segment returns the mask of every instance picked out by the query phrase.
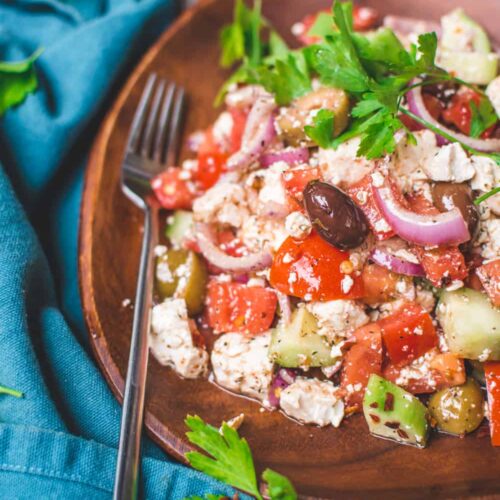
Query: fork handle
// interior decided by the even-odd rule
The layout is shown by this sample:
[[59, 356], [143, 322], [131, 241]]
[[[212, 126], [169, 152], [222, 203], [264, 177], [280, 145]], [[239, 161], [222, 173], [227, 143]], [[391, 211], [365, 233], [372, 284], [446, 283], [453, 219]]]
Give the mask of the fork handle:
[[158, 237], [158, 220], [156, 207], [144, 204], [145, 216], [143, 237], [138, 278], [135, 301], [132, 334], [124, 394], [118, 454], [113, 499], [118, 500], [131, 500], [137, 498], [140, 466], [140, 453], [148, 359], [148, 339], [152, 301], [154, 264], [153, 253]]

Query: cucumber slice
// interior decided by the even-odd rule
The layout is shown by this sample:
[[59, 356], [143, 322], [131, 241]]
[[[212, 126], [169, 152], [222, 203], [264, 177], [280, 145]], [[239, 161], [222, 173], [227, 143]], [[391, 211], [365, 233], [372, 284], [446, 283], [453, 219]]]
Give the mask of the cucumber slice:
[[469, 83], [482, 85], [486, 85], [497, 76], [499, 55], [495, 53], [463, 52], [457, 52], [449, 50], [443, 50], [439, 53], [438, 60], [438, 64], [443, 68], [452, 73], [459, 78]]
[[169, 217], [170, 222], [167, 227], [166, 231], [166, 235], [170, 241], [174, 245], [180, 245], [182, 242], [187, 232], [192, 228], [193, 224], [193, 217], [192, 212], [181, 210], [177, 210]]
[[469, 51], [486, 54], [491, 53], [491, 45], [488, 36], [483, 28], [476, 22], [466, 15], [462, 8], [457, 8], [441, 19], [442, 29], [442, 33], [441, 44], [442, 48], [452, 51]]
[[436, 311], [436, 316], [444, 332], [450, 351], [464, 358], [474, 359], [482, 361], [491, 360], [500, 360], [500, 309], [494, 307], [483, 293], [470, 289], [465, 288], [451, 292], [444, 291], [441, 295]]
[[426, 407], [416, 397], [392, 383], [372, 373], [367, 386], [363, 402], [363, 411], [371, 434], [380, 437], [397, 441], [403, 444], [409, 444], [424, 448], [429, 434], [428, 412]]
[[273, 361], [281, 366], [290, 368], [330, 366], [334, 363], [335, 359], [331, 355], [331, 348], [327, 341], [323, 337], [316, 333], [318, 328], [317, 322], [314, 316], [304, 307], [299, 307], [293, 314], [290, 323], [286, 326], [280, 325], [273, 331], [269, 351], [270, 357]]

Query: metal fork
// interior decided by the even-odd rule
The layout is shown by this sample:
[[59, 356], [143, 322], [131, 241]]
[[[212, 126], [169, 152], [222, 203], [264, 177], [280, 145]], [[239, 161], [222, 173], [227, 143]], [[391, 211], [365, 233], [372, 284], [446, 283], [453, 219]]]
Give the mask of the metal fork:
[[140, 458], [140, 452], [148, 358], [148, 338], [152, 302], [154, 262], [153, 253], [158, 237], [158, 206], [151, 189], [150, 180], [163, 169], [165, 165], [174, 165], [178, 152], [181, 122], [183, 113], [185, 94], [183, 89], [152, 74], [148, 78], [132, 123], [122, 169], [121, 181], [123, 190], [133, 203], [144, 211], [144, 229], [135, 301], [132, 333], [124, 396], [118, 455], [113, 498], [117, 500], [133, 499], [137, 498]]

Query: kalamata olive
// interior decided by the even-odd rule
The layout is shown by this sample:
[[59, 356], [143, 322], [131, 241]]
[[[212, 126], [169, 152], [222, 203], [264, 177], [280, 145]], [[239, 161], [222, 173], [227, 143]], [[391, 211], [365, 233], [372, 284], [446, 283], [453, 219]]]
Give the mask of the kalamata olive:
[[432, 194], [434, 205], [442, 212], [448, 211], [455, 207], [459, 209], [465, 220], [472, 238], [475, 235], [478, 228], [479, 216], [478, 212], [473, 202], [471, 188], [465, 183], [460, 183], [436, 182], [432, 189]]
[[336, 187], [320, 181], [310, 181], [304, 190], [304, 202], [306, 210], [313, 226], [324, 240], [336, 247], [343, 250], [356, 247], [363, 243], [369, 232], [369, 228], [365, 215], [353, 201], [342, 191]]
[[462, 435], [472, 432], [480, 425], [484, 417], [484, 400], [481, 389], [474, 379], [469, 378], [464, 385], [442, 389], [431, 396], [428, 403], [428, 408], [437, 425], [438, 429], [451, 434]]

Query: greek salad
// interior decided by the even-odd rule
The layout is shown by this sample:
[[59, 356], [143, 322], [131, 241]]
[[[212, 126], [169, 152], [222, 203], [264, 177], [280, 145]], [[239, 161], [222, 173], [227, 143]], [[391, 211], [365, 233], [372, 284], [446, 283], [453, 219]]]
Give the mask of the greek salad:
[[156, 248], [156, 303], [152, 312], [150, 347], [156, 359], [186, 378], [208, 378], [223, 389], [254, 399], [269, 410], [279, 410], [299, 423], [338, 427], [355, 413], [363, 414], [370, 434], [424, 448], [432, 429], [461, 437], [489, 424], [492, 445], [500, 446], [500, 88], [498, 56], [486, 31], [460, 8], [446, 14], [439, 23], [395, 16], [381, 17], [374, 9], [335, 1], [333, 8], [309, 15], [292, 27], [296, 48], [290, 48], [262, 14], [259, 0], [251, 8], [236, 0], [233, 22], [221, 31], [221, 64], [234, 70], [216, 100], [223, 107], [214, 124], [188, 137], [192, 157], [158, 175], [151, 183], [160, 205], [167, 210], [165, 242]]

